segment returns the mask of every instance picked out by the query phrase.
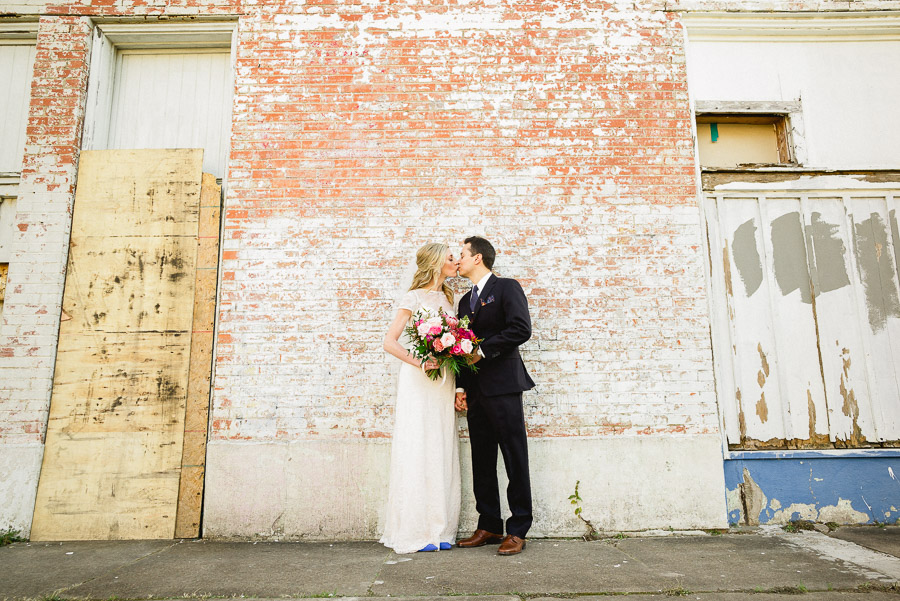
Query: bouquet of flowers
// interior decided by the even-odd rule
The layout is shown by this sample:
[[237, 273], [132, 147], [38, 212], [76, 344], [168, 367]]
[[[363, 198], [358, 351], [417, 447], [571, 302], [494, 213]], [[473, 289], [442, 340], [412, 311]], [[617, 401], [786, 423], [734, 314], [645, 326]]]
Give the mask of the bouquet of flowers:
[[447, 314], [439, 310], [437, 314], [426, 309], [421, 309], [412, 316], [413, 323], [404, 330], [413, 345], [412, 351], [421, 361], [423, 366], [428, 359], [434, 359], [439, 365], [437, 369], [426, 370], [426, 374], [434, 381], [439, 377], [444, 367], [456, 376], [464, 365], [474, 372], [478, 369], [467, 361], [466, 356], [474, 353], [481, 341], [469, 327], [469, 319], [467, 315], [461, 319]]

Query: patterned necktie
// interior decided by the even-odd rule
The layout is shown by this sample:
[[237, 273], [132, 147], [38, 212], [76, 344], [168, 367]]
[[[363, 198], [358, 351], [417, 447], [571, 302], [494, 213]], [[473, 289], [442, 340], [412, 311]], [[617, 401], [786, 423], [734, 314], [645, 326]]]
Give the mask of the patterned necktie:
[[476, 306], [478, 301], [478, 289], [477, 285], [473, 287], [472, 292], [470, 298], [470, 311], [474, 312]]

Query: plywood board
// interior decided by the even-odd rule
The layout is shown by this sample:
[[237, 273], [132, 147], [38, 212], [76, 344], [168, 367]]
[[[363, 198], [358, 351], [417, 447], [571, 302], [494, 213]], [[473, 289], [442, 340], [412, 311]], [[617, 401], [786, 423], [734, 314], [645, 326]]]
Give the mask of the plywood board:
[[217, 185], [214, 175], [204, 173], [202, 183], [198, 248], [194, 295], [192, 343], [185, 420], [181, 476], [175, 534], [176, 538], [190, 538], [199, 537], [203, 491], [211, 379], [213, 332], [215, 316], [221, 186]]
[[63, 308], [69, 317], [61, 325], [47, 437], [31, 535], [33, 540], [144, 539], [173, 538], [181, 472], [185, 414], [193, 324], [193, 307], [198, 239], [202, 150], [161, 150], [115, 151], [86, 151], [81, 154]]

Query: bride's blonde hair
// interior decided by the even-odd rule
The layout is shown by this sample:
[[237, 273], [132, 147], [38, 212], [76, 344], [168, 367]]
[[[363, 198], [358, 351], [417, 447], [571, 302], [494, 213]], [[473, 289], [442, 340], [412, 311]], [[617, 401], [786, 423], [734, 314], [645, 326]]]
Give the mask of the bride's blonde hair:
[[[448, 244], [438, 243], [428, 243], [419, 248], [416, 254], [416, 260], [417, 270], [413, 278], [410, 290], [415, 290], [430, 287], [437, 278], [441, 271], [449, 249]], [[441, 289], [450, 304], [453, 305], [453, 292], [445, 281], [442, 285]]]

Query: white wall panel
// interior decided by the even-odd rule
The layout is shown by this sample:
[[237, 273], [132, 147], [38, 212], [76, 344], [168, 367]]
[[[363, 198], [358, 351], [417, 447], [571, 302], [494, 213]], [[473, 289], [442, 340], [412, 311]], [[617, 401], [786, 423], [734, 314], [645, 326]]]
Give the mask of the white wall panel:
[[808, 167], [841, 169], [900, 168], [900, 114], [896, 110], [897, 99], [900, 95], [900, 79], [897, 75], [897, 67], [900, 63], [900, 40], [850, 41], [840, 38], [833, 41], [738, 41], [716, 40], [693, 41], [689, 42], [688, 81], [694, 101], [801, 101]]
[[0, 172], [20, 172], [21, 168], [30, 98], [30, 91], [35, 55], [35, 45], [0, 45], [0, 109]]
[[125, 51], [118, 52], [107, 148], [114, 149], [184, 148], [204, 148], [203, 170], [224, 178], [230, 133], [232, 86], [229, 50], [204, 52], [162, 51]]

